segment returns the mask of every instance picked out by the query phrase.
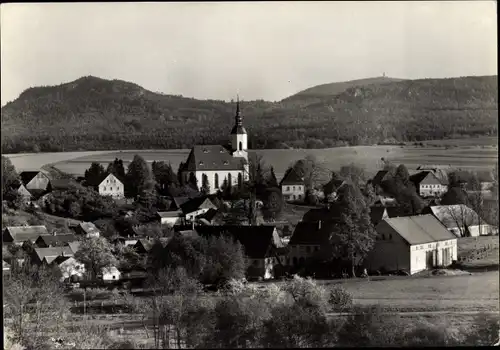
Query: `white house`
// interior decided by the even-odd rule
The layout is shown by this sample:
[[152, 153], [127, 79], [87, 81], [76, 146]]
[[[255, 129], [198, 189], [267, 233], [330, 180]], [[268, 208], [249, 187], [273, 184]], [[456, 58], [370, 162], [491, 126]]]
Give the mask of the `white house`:
[[433, 215], [427, 215], [387, 218], [382, 221], [376, 226], [377, 238], [374, 247], [365, 260], [365, 265], [369, 271], [396, 271], [403, 270], [413, 274], [431, 268], [449, 266], [457, 257], [457, 238], [442, 225]]
[[211, 209], [216, 210], [218, 209], [216, 205], [207, 197], [196, 197], [198, 198], [193, 198], [181, 205], [181, 210], [185, 218], [185, 221], [189, 222], [193, 221], [197, 217], [206, 213]]
[[305, 199], [305, 186], [304, 179], [297, 174], [295, 170], [292, 167], [285, 175], [280, 184], [282, 192], [283, 198], [288, 201], [295, 201], [297, 200], [301, 201]]
[[410, 176], [410, 181], [413, 182], [420, 196], [425, 197], [435, 197], [440, 196], [447, 192], [448, 186], [441, 181], [433, 172], [429, 171], [422, 171]]
[[285, 265], [289, 265], [294, 266], [303, 265], [307, 259], [312, 257], [319, 252], [322, 245], [328, 245], [332, 232], [331, 227], [325, 226], [321, 219], [317, 221], [302, 221], [297, 224], [293, 233], [288, 243], [288, 255], [285, 261]]
[[114, 266], [110, 266], [112, 267], [103, 268], [101, 272], [102, 274], [102, 280], [105, 281], [115, 281], [120, 279], [121, 278], [121, 274], [119, 270]]
[[76, 276], [83, 279], [85, 272], [85, 268], [84, 264], [78, 261], [74, 257], [64, 256], [59, 256], [53, 260], [51, 264], [57, 266], [61, 273], [61, 282], [71, 278], [72, 276]]
[[114, 175], [110, 173], [99, 183], [98, 187], [98, 191], [100, 195], [105, 196], [110, 196], [116, 199], [124, 198], [124, 184]]
[[454, 205], [432, 206], [426, 208], [421, 212], [424, 214], [432, 214], [451, 232], [458, 237], [463, 237], [467, 236], [476, 237], [482, 235], [493, 234], [494, 228], [483, 220], [473, 209], [463, 204], [460, 205]]
[[184, 215], [184, 214], [181, 210], [177, 210], [175, 211], [157, 212], [158, 217], [159, 216], [161, 225], [170, 226], [179, 225], [183, 223]]

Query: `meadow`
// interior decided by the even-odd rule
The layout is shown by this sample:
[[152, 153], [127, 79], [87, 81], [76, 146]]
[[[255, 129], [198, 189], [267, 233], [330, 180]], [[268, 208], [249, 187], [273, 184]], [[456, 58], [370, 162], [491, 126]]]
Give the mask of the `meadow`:
[[[383, 166], [382, 158], [389, 160], [396, 164], [405, 163], [411, 172], [415, 172], [418, 166], [432, 164], [449, 165], [455, 168], [472, 169], [480, 171], [491, 170], [498, 159], [498, 150], [494, 138], [476, 138], [472, 139], [464, 139], [462, 143], [456, 140], [428, 141], [424, 146], [409, 145], [403, 146], [389, 145], [343, 147], [324, 149], [277, 149], [255, 150], [250, 151], [262, 156], [264, 163], [273, 166], [278, 180], [282, 177], [287, 168], [294, 162], [312, 154], [318, 161], [324, 171], [324, 177], [328, 176], [330, 171], [338, 171], [341, 166], [353, 163], [364, 168], [369, 177], [373, 175]], [[126, 165], [133, 159], [134, 154], [140, 154], [147, 162], [160, 161], [170, 162], [176, 170], [181, 162], [185, 161], [189, 153], [189, 149], [176, 149], [174, 150], [137, 150], [53, 153], [27, 154], [17, 154], [7, 155], [19, 171], [40, 169], [43, 165], [51, 164], [60, 170], [81, 177], [92, 162], [99, 162], [105, 166], [116, 158], [121, 158]]]

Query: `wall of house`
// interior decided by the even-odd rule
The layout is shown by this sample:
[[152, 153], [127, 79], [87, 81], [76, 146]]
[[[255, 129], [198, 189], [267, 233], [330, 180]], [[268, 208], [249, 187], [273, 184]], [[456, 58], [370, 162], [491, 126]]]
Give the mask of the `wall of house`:
[[367, 257], [365, 263], [369, 271], [374, 271], [384, 269], [387, 271], [394, 271], [401, 270], [410, 271], [410, 245], [394, 230], [388, 225], [378, 225], [377, 228], [378, 235], [374, 247]]
[[285, 184], [281, 186], [283, 198], [286, 200], [303, 200], [305, 196], [305, 186], [303, 185], [287, 185]]
[[200, 209], [191, 213], [187, 214], [186, 215], [185, 217], [187, 221], [191, 221], [196, 218], [196, 217], [205, 213], [209, 211], [209, 208], [202, 208], [204, 209]]
[[[245, 181], [248, 179], [248, 172], [241, 170], [229, 170], [231, 171], [224, 170], [218, 171], [212, 170], [210, 171], [198, 171], [194, 172], [195, 176], [197, 180], [197, 186], [201, 189], [203, 182], [203, 177], [204, 173], [207, 176], [210, 189], [210, 193], [216, 193], [218, 189], [222, 187], [224, 183], [224, 179], [228, 179], [229, 174], [231, 174], [231, 182], [232, 186], [238, 186], [238, 174], [242, 174], [242, 180]], [[186, 171], [182, 173], [186, 182], [189, 180], [189, 174], [192, 172]], [[215, 186], [215, 174], [218, 174], [218, 187]]]
[[492, 227], [489, 225], [485, 225], [473, 225], [468, 227], [469, 232], [472, 237], [476, 237], [482, 235], [487, 235], [492, 233]]
[[[410, 273], [412, 274], [434, 267], [445, 267], [450, 265], [452, 261], [457, 259], [457, 239], [451, 239], [451, 240], [428, 243], [416, 245], [412, 245], [411, 250], [411, 269]], [[428, 261], [428, 252], [432, 252], [432, 262]], [[448, 254], [443, 253], [447, 249]], [[430, 262], [431, 266], [428, 266]]]
[[103, 196], [111, 196], [114, 198], [123, 198], [124, 196], [124, 185], [120, 181], [113, 177], [110, 177], [106, 179], [99, 185], [99, 194]]
[[107, 271], [103, 272], [102, 276], [102, 280], [105, 281], [112, 281], [119, 280], [121, 276], [120, 272], [117, 270], [109, 270], [111, 271]]
[[160, 221], [161, 225], [169, 226], [173, 226], [177, 224], [181, 224], [182, 222], [182, 218], [180, 217], [164, 217], [166, 218], [161, 218]]
[[284, 265], [292, 266], [297, 265], [309, 258], [313, 256], [320, 250], [320, 245], [289, 245], [289, 251], [288, 255], [285, 260]]
[[447, 192], [447, 187], [446, 185], [442, 185], [438, 183], [426, 183], [423, 181], [419, 186], [419, 194], [423, 197], [436, 196], [434, 195], [440, 196]]
[[27, 184], [26, 183], [26, 188], [29, 190], [46, 190], [50, 182], [47, 176], [40, 172]]

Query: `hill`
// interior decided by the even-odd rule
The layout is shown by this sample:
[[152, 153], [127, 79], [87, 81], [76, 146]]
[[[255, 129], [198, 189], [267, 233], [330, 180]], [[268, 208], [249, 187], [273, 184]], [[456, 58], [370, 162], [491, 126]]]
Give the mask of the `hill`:
[[[339, 94], [300, 98], [273, 103], [260, 100], [241, 102], [245, 125], [249, 133], [249, 147], [254, 148], [319, 148], [343, 145], [358, 145], [382, 142], [401, 142], [497, 134], [498, 98], [497, 76], [410, 80], [350, 87]], [[179, 96], [154, 93], [132, 83], [118, 80], [107, 80], [94, 77], [84, 77], [75, 81], [55, 86], [30, 88], [2, 108], [2, 153], [124, 149], [154, 149], [189, 148], [194, 144], [226, 143], [234, 120], [235, 104], [216, 100], [200, 100]]]
[[299, 92], [283, 100], [284, 101], [288, 101], [299, 100], [313, 97], [317, 97], [335, 95], [339, 94], [345, 91], [350, 88], [370, 85], [375, 84], [385, 84], [387, 83], [403, 81], [403, 79], [393, 78], [382, 76], [384, 77], [378, 77], [354, 80], [351, 81], [323, 84], [312, 87]]

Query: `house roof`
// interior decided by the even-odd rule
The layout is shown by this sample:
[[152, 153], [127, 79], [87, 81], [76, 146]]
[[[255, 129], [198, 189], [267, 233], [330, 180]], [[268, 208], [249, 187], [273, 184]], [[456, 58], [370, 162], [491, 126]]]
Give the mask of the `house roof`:
[[98, 233], [100, 232], [94, 224], [90, 222], [83, 222], [78, 225], [85, 233], [89, 234], [93, 234]]
[[9, 233], [15, 242], [23, 242], [29, 240], [35, 241], [40, 235], [48, 235], [49, 233], [46, 227], [42, 225], [38, 225], [36, 226], [10, 226], [6, 228]]
[[332, 203], [329, 208], [322, 208], [312, 209], [305, 213], [301, 221], [308, 222], [316, 222], [320, 221], [327, 222], [336, 221], [339, 219], [342, 212], [342, 207], [337, 203]]
[[19, 175], [23, 184], [25, 185], [29, 183], [35, 176], [41, 172], [39, 171], [23, 171], [25, 172], [21, 172]]
[[75, 253], [79, 250], [79, 248], [81, 243], [78, 241], [72, 241], [74, 242], [69, 242], [68, 245], [74, 254]]
[[432, 171], [421, 171], [421, 172], [411, 175], [409, 179], [411, 179], [409, 180], [417, 185], [420, 184], [423, 180], [429, 176], [433, 177], [436, 181], [437, 180], [440, 184], [441, 182]]
[[304, 179], [298, 175], [294, 168], [290, 168], [286, 173], [282, 180], [281, 181], [281, 185], [283, 185], [304, 184]]
[[332, 232], [331, 227], [328, 226], [319, 222], [300, 222], [297, 224], [288, 244], [289, 245], [319, 245], [327, 243], [330, 239]]
[[[195, 145], [192, 149], [187, 159], [184, 170], [187, 171], [220, 170], [244, 170], [245, 159], [241, 157], [233, 157], [230, 151], [226, 148], [220, 145]], [[222, 184], [223, 179], [220, 180]]]
[[269, 251], [270, 247], [281, 248], [283, 247], [281, 240], [277, 234], [275, 227], [270, 225], [248, 226], [225, 225], [223, 226], [199, 226], [195, 227], [195, 231], [201, 236], [207, 237], [210, 236], [218, 236], [225, 232], [229, 233], [232, 236], [243, 246], [247, 257], [256, 259], [265, 258]]
[[153, 245], [154, 242], [150, 240], [146, 239], [138, 239], [138, 240], [134, 246], [134, 248], [139, 248], [139, 246], [141, 246], [143, 247], [145, 251], [149, 251]]
[[70, 247], [68, 246], [65, 246], [61, 247], [39, 248], [34, 249], [35, 253], [41, 262], [45, 259], [48, 263], [50, 263], [56, 258], [61, 255], [68, 256], [73, 256], [74, 254]]
[[[432, 206], [429, 208], [434, 216], [436, 216], [439, 221], [448, 228], [454, 228], [458, 226], [457, 221], [462, 225], [464, 224], [467, 226], [478, 225], [477, 213], [474, 210], [463, 204], [459, 205]], [[487, 224], [481, 218], [481, 224]]]
[[216, 207], [211, 201], [208, 197], [205, 196], [201, 197], [194, 198], [188, 201], [181, 205], [181, 209], [184, 214], [188, 214], [200, 209], [216, 209]]
[[53, 258], [51, 258], [45, 260], [49, 263], [55, 264], [59, 265], [70, 259], [76, 260], [73, 257], [64, 255], [66, 256], [58, 256], [56, 257], [50, 262], [48, 260]]
[[202, 214], [197, 217], [199, 219], [204, 219], [208, 221], [208, 222], [212, 221], [217, 214], [218, 212], [218, 210], [213, 208], [210, 208], [208, 211]]
[[428, 243], [453, 239], [457, 239], [454, 235], [431, 214], [424, 215], [390, 218], [385, 219], [377, 225], [376, 229], [379, 230], [383, 225], [387, 225], [395, 231], [406, 241], [411, 245]]
[[76, 186], [81, 186], [75, 180], [71, 179], [53, 179], [55, 180], [51, 180], [50, 184], [52, 190], [66, 190]]
[[176, 208], [174, 209], [179, 209], [181, 206], [183, 204], [190, 200], [191, 198], [195, 198], [196, 197], [185, 196], [182, 196], [178, 197], [173, 197], [173, 203], [172, 207]]
[[377, 172], [372, 181], [373, 186], [379, 185], [384, 181], [386, 176], [386, 175], [390, 172], [386, 170], [381, 170]]
[[17, 191], [22, 195], [25, 197], [32, 197], [32, 195], [29, 190], [28, 191], [24, 185], [25, 184], [20, 183], [13, 185], [13, 189]]
[[183, 214], [181, 210], [177, 210], [175, 211], [171, 211], [157, 212], [157, 215], [161, 218], [172, 218], [181, 217]]
[[107, 173], [103, 175], [101, 180], [99, 181], [99, 185], [101, 185], [105, 180], [109, 178], [110, 179], [114, 178], [117, 181], [121, 183], [122, 183], [120, 179], [112, 173]]
[[68, 244], [68, 243], [77, 241], [77, 237], [73, 234], [69, 233], [71, 234], [61, 234], [53, 235], [49, 234], [45, 235], [40, 235], [37, 240], [38, 241], [39, 240], [43, 241], [46, 245]]

